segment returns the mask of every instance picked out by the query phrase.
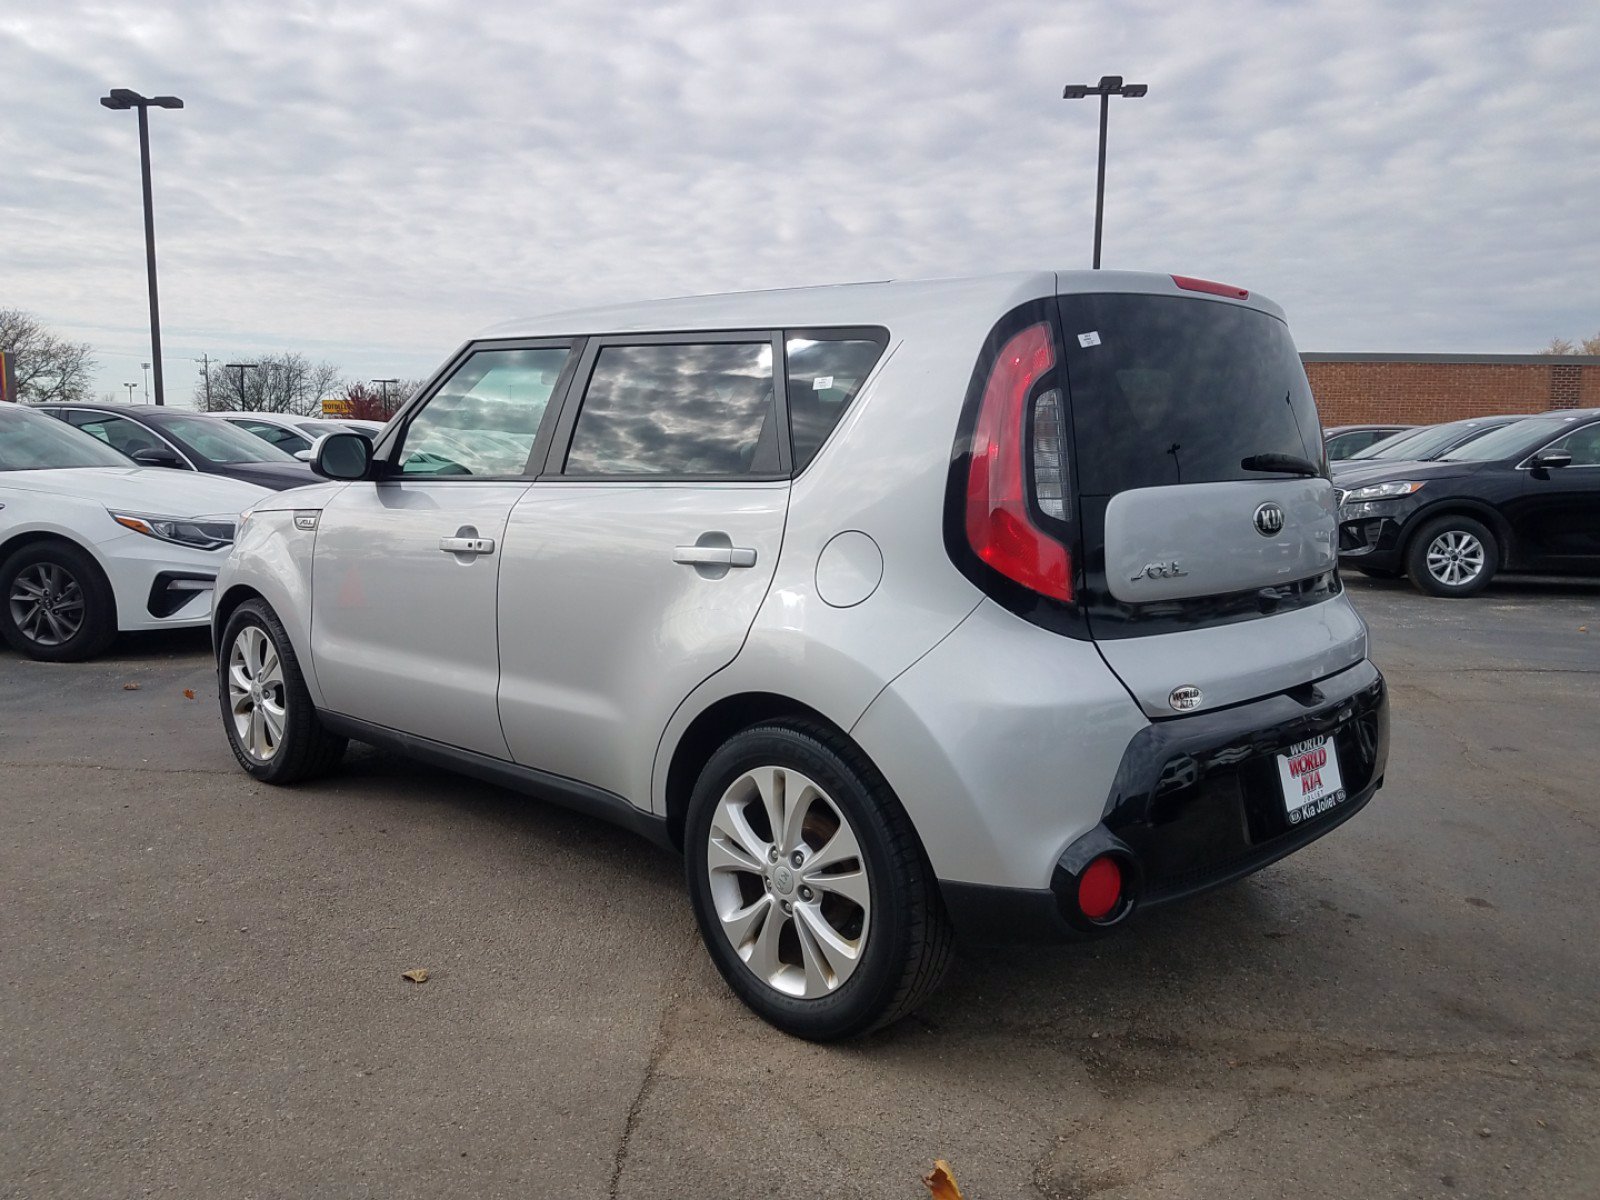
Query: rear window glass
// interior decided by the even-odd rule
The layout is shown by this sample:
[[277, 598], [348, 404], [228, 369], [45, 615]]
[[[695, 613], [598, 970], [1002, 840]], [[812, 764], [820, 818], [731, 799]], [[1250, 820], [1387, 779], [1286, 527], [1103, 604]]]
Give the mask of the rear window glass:
[[842, 417], [883, 352], [883, 337], [792, 333], [785, 340], [788, 400], [794, 471], [804, 470]]
[[1221, 302], [1145, 295], [1085, 295], [1060, 298], [1081, 492], [1106, 497], [1131, 488], [1268, 478], [1272, 475], [1243, 469], [1242, 459], [1260, 454], [1286, 454], [1323, 464], [1321, 428], [1305, 373], [1285, 324], [1254, 309]]
[[567, 475], [638, 476], [735, 476], [776, 473], [780, 466], [771, 341], [741, 343], [613, 345], [600, 349], [578, 416], [564, 470]]

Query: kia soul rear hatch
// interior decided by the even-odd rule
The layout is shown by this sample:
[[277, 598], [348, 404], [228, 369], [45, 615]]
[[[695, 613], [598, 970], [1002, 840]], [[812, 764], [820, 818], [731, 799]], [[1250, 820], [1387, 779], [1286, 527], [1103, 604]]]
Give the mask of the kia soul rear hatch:
[[1365, 628], [1340, 592], [1336, 568], [1336, 509], [1333, 488], [1326, 478], [1320, 425], [1303, 368], [1285, 323], [1273, 314], [1237, 300], [1198, 295], [1118, 293], [1059, 296], [1073, 447], [1072, 463], [1084, 560], [1081, 603], [1090, 632], [1104, 657], [1148, 714], [1158, 716], [1216, 707], [1307, 684], [1359, 661], [1365, 654]]

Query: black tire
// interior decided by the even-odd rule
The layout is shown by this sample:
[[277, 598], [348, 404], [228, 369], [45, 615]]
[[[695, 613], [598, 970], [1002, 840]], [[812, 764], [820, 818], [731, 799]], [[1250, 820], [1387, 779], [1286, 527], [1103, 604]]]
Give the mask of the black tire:
[[[1419, 528], [1407, 544], [1406, 571], [1414, 586], [1428, 595], [1447, 598], [1462, 598], [1479, 594], [1489, 583], [1500, 566], [1498, 541], [1489, 528], [1476, 519], [1461, 515], [1450, 515], [1431, 520]], [[1429, 568], [1430, 552], [1443, 540], [1437, 551], [1444, 553], [1459, 553], [1458, 568], [1464, 570], [1474, 562], [1479, 564], [1475, 573], [1457, 583], [1441, 576]], [[1441, 569], [1447, 573], [1450, 569], [1448, 561]], [[1456, 548], [1447, 545], [1452, 539], [1457, 543]]]
[[[33, 542], [11, 553], [0, 567], [0, 633], [15, 650], [39, 661], [76, 663], [96, 656], [108, 647], [117, 634], [115, 598], [108, 580], [90, 553], [62, 539]], [[36, 589], [44, 585], [49, 593], [42, 606], [34, 598]], [[61, 635], [75, 617], [78, 622], [67, 637]]]
[[[687, 882], [694, 913], [713, 962], [735, 993], [762, 1018], [791, 1035], [817, 1041], [831, 1041], [856, 1036], [892, 1023], [913, 1010], [939, 983], [951, 958], [952, 935], [934, 875], [908, 817], [887, 784], [859, 748], [823, 724], [796, 720], [757, 726], [735, 735], [710, 758], [696, 783], [687, 814], [685, 833]], [[707, 869], [712, 822], [725, 792], [746, 773], [768, 765], [800, 773], [816, 783], [854, 832], [866, 872], [871, 915], [853, 971], [825, 995], [808, 1000], [783, 993], [748, 968], [723, 928]]]
[[[320, 723], [293, 648], [281, 621], [265, 601], [254, 599], [242, 603], [230, 616], [218, 646], [217, 671], [219, 703], [227, 740], [240, 766], [255, 779], [274, 784], [293, 784], [325, 773], [341, 761], [348, 739], [328, 733]], [[249, 629], [259, 632], [279, 659], [281, 681], [263, 686], [263, 700], [277, 698], [283, 711], [282, 736], [275, 738], [264, 756], [254, 756], [241, 741], [230, 696], [230, 665], [236, 646]]]
[[1367, 577], [1379, 580], [1395, 580], [1400, 578], [1406, 573], [1401, 569], [1372, 567], [1366, 566], [1358, 566], [1357, 571]]

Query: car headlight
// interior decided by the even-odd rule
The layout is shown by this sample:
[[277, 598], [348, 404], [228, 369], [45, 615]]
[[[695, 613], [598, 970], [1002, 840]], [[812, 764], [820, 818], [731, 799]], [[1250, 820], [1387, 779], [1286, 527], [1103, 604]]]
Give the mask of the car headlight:
[[1343, 495], [1340, 503], [1345, 504], [1404, 497], [1412, 494], [1425, 485], [1423, 481], [1393, 481], [1363, 486], [1350, 490]]
[[111, 512], [112, 519], [124, 527], [153, 538], [203, 550], [213, 550], [232, 544], [235, 536], [235, 524], [228, 520], [208, 518], [180, 518], [128, 513]]

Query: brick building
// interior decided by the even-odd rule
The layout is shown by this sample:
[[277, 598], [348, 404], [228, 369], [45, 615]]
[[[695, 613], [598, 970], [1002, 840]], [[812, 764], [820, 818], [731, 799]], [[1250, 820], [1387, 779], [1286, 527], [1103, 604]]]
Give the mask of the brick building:
[[1380, 422], [1428, 424], [1480, 415], [1541, 412], [1556, 408], [1600, 407], [1600, 356], [1399, 354], [1308, 354], [1301, 355], [1324, 426]]

